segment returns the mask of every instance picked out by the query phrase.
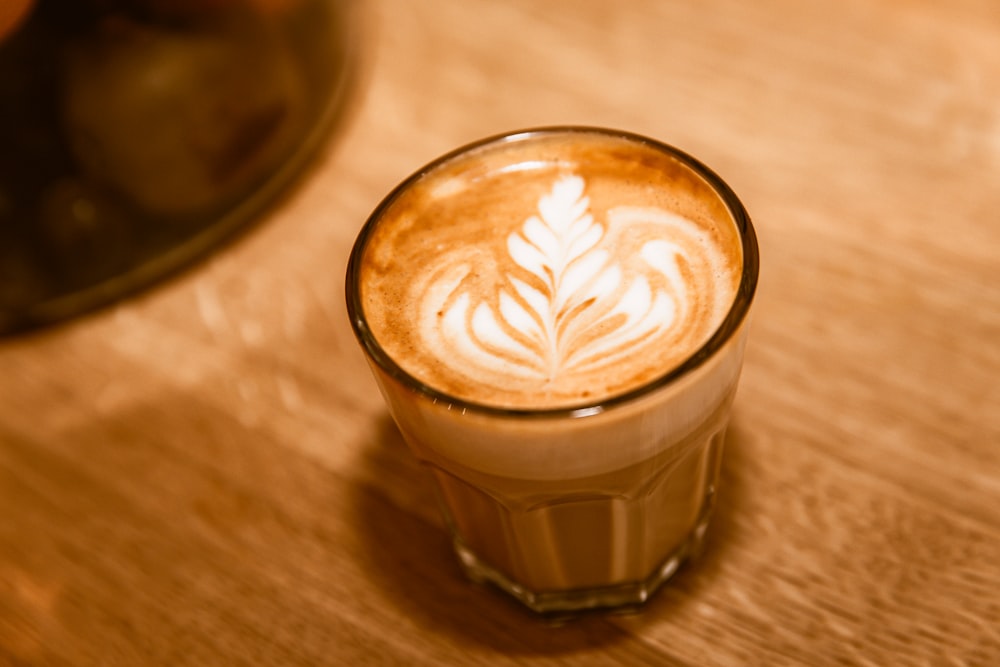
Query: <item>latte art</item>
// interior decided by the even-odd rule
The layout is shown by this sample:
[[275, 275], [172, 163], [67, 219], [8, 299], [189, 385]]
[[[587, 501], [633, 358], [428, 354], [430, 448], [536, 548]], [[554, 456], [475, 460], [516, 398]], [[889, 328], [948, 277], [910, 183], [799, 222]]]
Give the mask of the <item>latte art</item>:
[[742, 265], [738, 234], [727, 210], [699, 176], [658, 148], [599, 134], [546, 135], [529, 142], [500, 143], [439, 164], [414, 180], [381, 208], [360, 253], [361, 294], [367, 325], [383, 350], [409, 377], [438, 392], [473, 403], [497, 407], [537, 409], [588, 407], [651, 383], [683, 363], [712, 337], [733, 305]]
[[[732, 298], [731, 292], [714, 280], [726, 276], [723, 257], [697, 225], [671, 212], [652, 207], [617, 207], [608, 210], [602, 221], [592, 213], [584, 179], [576, 175], [561, 176], [538, 201], [537, 212], [506, 237], [506, 254], [488, 261], [466, 247], [438, 256], [432, 275], [416, 285], [421, 295], [419, 333], [423, 344], [445, 367], [501, 389], [518, 380], [542, 388], [544, 383], [577, 385], [589, 375], [602, 382], [627, 358], [641, 358], [645, 347], [663, 346], [699, 333], [691, 330], [698, 322], [718, 321], [716, 317], [692, 317], [692, 311], [719, 313], [720, 319]], [[498, 286], [492, 293], [478, 287], [484, 283]]]

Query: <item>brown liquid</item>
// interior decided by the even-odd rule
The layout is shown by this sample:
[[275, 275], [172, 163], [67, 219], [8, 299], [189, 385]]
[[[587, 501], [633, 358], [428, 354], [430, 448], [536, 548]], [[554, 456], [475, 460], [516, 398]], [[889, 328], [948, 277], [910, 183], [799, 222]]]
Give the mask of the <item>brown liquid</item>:
[[697, 527], [708, 519], [716, 486], [725, 424], [724, 409], [720, 411], [696, 433], [647, 460], [616, 471], [577, 479], [535, 481], [487, 475], [468, 470], [450, 473], [448, 464], [428, 463], [441, 489], [443, 507], [462, 546], [477, 555], [488, 555], [488, 566], [540, 596], [548, 592], [625, 585], [646, 580], [671, 558], [697, 546], [688, 542]]
[[[707, 341], [724, 318], [734, 298], [742, 266], [740, 240], [731, 216], [700, 178], [672, 156], [646, 145], [600, 134], [573, 133], [527, 142], [489, 146], [444, 164], [413, 183], [383, 210], [360, 259], [362, 302], [369, 328], [387, 354], [422, 383], [455, 397], [477, 403], [505, 407], [551, 408], [598, 402], [655, 380], [682, 362]], [[581, 189], [557, 196], [558, 188], [575, 180]]]

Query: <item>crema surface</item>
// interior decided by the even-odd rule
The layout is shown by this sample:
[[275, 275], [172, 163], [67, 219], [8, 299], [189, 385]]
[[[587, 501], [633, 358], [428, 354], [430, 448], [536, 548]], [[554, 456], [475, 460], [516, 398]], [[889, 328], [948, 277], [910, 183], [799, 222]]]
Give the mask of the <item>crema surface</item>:
[[593, 405], [656, 380], [694, 354], [716, 331], [733, 303], [742, 267], [740, 239], [729, 211], [700, 176], [670, 154], [652, 145], [605, 134], [575, 131], [491, 144], [443, 163], [408, 184], [378, 212], [360, 255], [360, 291], [363, 314], [378, 345], [406, 372], [425, 385], [465, 401], [499, 407], [541, 409]]

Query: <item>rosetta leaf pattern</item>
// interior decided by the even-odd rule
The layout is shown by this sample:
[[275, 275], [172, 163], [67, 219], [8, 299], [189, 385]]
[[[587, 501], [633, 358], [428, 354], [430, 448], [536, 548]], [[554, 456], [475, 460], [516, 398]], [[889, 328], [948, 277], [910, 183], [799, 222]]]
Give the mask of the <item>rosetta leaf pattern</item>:
[[586, 287], [596, 277], [604, 283], [615, 282], [614, 272], [607, 272], [607, 252], [595, 250], [603, 235], [603, 228], [597, 224], [589, 211], [589, 200], [584, 193], [584, 180], [578, 176], [566, 176], [556, 182], [549, 193], [538, 201], [538, 214], [528, 218], [519, 230], [508, 237], [508, 250], [514, 262], [529, 273], [534, 284], [515, 278], [509, 279], [514, 291], [520, 298], [519, 302], [505, 292], [501, 295], [501, 310], [509, 314], [506, 321], [536, 342], [536, 359], [545, 375], [550, 378], [556, 375], [566, 355], [565, 315], [588, 298]]
[[612, 208], [603, 224], [593, 216], [583, 177], [568, 175], [558, 178], [547, 193], [539, 198], [536, 211], [506, 237], [506, 256], [497, 262], [497, 298], [474, 297], [462, 285], [471, 268], [462, 269], [455, 281], [431, 289], [429, 313], [437, 313], [443, 363], [530, 381], [553, 381], [558, 377], [612, 368], [617, 361], [634, 352], [635, 346], [653, 340], [656, 333], [671, 328], [683, 303], [684, 285], [677, 266], [677, 257], [683, 254], [680, 247], [659, 237], [636, 246], [634, 255], [616, 261], [612, 252], [632, 227], [655, 224], [656, 213]]

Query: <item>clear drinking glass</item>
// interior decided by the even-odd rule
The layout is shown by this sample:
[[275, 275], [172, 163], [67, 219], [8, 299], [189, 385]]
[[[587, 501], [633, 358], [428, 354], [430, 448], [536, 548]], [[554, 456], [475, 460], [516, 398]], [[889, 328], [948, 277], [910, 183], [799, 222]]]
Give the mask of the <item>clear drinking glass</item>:
[[[349, 263], [346, 293], [350, 319], [392, 415], [413, 453], [435, 480], [442, 510], [462, 567], [472, 580], [492, 582], [537, 612], [640, 604], [701, 546], [716, 496], [725, 430], [742, 363], [747, 317], [757, 282], [758, 254], [754, 231], [746, 211], [730, 188], [704, 164], [670, 146], [628, 133], [592, 128], [565, 127], [536, 129], [490, 138], [445, 155], [405, 180], [376, 209], [360, 233]], [[373, 332], [366, 311], [364, 269], [373, 235], [413, 189], [423, 187], [457, 164], [471, 164], [454, 173], [515, 169], [494, 154], [512, 145], [519, 147], [518, 165], [528, 165], [536, 143], [543, 163], [552, 141], [572, 141], [577, 137], [599, 136], [656, 153], [669, 173], [663, 186], [680, 210], [698, 212], [733, 230], [738, 266], [734, 296], [711, 335], [677, 364], [655, 373], [648, 381], [598, 400], [554, 407], [512, 407], [457, 396], [413, 375], [398, 350], [390, 354]], [[452, 173], [441, 177], [441, 188], [447, 189]]]

